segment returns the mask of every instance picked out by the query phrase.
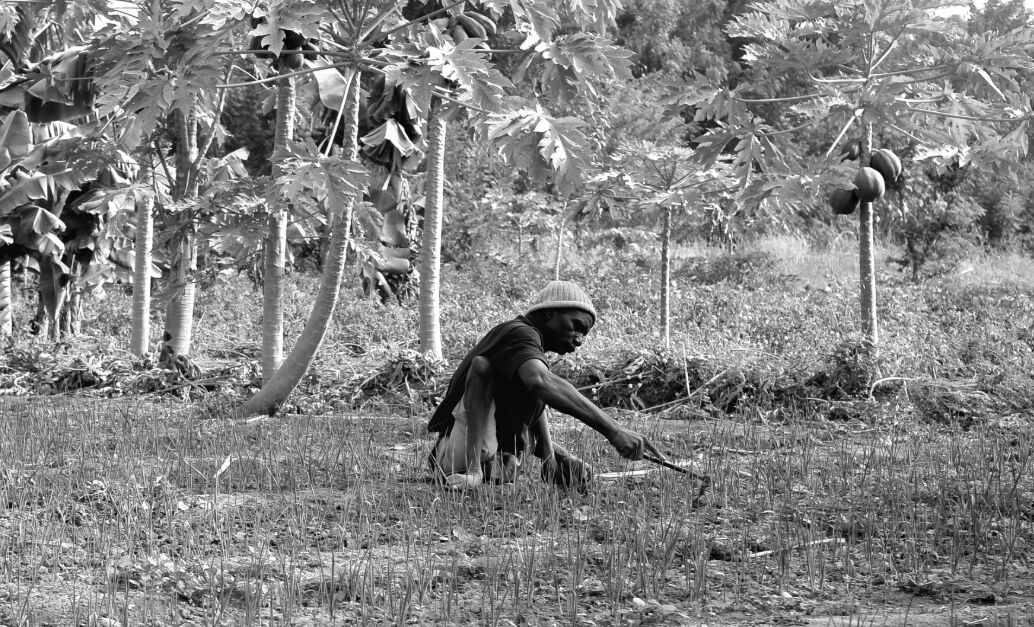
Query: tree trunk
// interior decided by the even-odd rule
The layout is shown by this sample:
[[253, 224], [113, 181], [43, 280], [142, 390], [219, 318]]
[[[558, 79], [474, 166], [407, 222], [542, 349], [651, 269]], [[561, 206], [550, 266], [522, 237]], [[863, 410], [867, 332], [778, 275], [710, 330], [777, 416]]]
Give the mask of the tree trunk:
[[189, 355], [192, 337], [192, 324], [196, 290], [196, 283], [192, 275], [194, 249], [194, 234], [185, 232], [179, 239], [179, 247], [170, 271], [169, 285], [173, 294], [166, 308], [165, 329], [161, 354], [161, 361], [171, 360], [176, 357]]
[[[130, 351], [137, 356], [147, 355], [149, 349], [150, 327], [152, 247], [153, 241], [153, 212], [154, 196], [149, 192], [145, 192], [138, 198], [136, 222], [136, 231], [132, 312], [132, 323], [130, 343]], [[141, 170], [140, 180], [145, 183], [151, 180], [152, 172], [149, 163], [145, 160]]]
[[862, 327], [864, 336], [876, 347], [878, 341], [878, 331], [876, 309], [876, 294], [873, 219], [872, 202], [861, 202], [859, 209], [859, 261], [860, 295]]
[[[244, 417], [259, 413], [272, 413], [290, 394], [304, 375], [320, 347], [330, 323], [339, 295], [352, 224], [354, 199], [351, 199], [333, 221], [330, 246], [327, 261], [310, 315], [298, 340], [283, 364], [255, 396], [233, 411], [234, 417]], [[355, 162], [358, 155], [357, 140], [359, 102], [359, 72], [355, 71], [349, 81], [348, 97], [344, 116], [345, 158]]]
[[557, 230], [556, 253], [554, 271], [554, 280], [560, 280], [562, 263], [563, 243], [566, 209], [565, 205], [564, 214], [561, 216], [559, 225]]
[[[874, 243], [873, 211], [871, 202], [861, 202], [859, 209], [859, 262], [860, 296], [862, 330], [865, 337], [874, 347], [878, 345], [878, 330], [876, 308], [876, 297]], [[871, 158], [872, 140], [872, 122], [867, 125], [866, 137], [863, 142], [862, 153], [860, 161], [860, 166], [868, 166]]]
[[435, 359], [442, 360], [439, 301], [441, 262], [441, 247], [444, 197], [444, 157], [447, 128], [447, 114], [442, 102], [438, 100], [432, 108], [429, 124], [426, 200], [422, 241], [419, 298], [419, 336], [420, 350]]
[[672, 210], [671, 206], [666, 206], [664, 212], [661, 255], [661, 337], [664, 350], [669, 350], [670, 345], [670, 252]]
[[[269, 382], [283, 361], [283, 294], [285, 283], [287, 216], [286, 206], [271, 208], [264, 254], [262, 374], [264, 386]], [[292, 139], [295, 114], [295, 84], [292, 76], [278, 79], [277, 117], [274, 154], [286, 147], [287, 142]], [[274, 180], [281, 175], [278, 160], [274, 158], [272, 173]], [[282, 73], [291, 71], [283, 67]]]
[[13, 334], [13, 313], [11, 261], [0, 261], [0, 337], [6, 337]]
[[[187, 210], [180, 216], [184, 223], [179, 235], [172, 240], [176, 253], [172, 257], [172, 264], [169, 281], [169, 289], [172, 294], [166, 308], [165, 328], [160, 358], [164, 363], [177, 357], [190, 355], [196, 286], [194, 274], [196, 266], [196, 235], [191, 211]], [[176, 184], [174, 195], [177, 200], [197, 196], [199, 182], [195, 163], [198, 155], [196, 114], [192, 111], [183, 121], [177, 142], [176, 165]]]

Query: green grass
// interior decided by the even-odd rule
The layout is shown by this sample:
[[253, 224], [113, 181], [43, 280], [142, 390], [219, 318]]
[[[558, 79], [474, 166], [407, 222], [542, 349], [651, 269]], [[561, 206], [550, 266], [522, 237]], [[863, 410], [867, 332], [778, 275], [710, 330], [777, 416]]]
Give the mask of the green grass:
[[[580, 382], [606, 382], [587, 393], [610, 399], [620, 420], [649, 434], [670, 457], [712, 477], [712, 487], [697, 504], [695, 482], [669, 470], [599, 481], [589, 496], [566, 495], [540, 483], [535, 461], [516, 484], [452, 495], [426, 480], [426, 400], [450, 373], [406, 355], [416, 348], [416, 312], [363, 300], [348, 285], [318, 364], [279, 416], [232, 422], [224, 413], [256, 384], [259, 308], [235, 305], [251, 289], [244, 278], [222, 276], [198, 301], [197, 354], [211, 389], [181, 381], [119, 351], [127, 342], [126, 299], [116, 291], [93, 308], [85, 336], [58, 346], [18, 337], [0, 361], [0, 382], [57, 394], [0, 397], [0, 623], [5, 624], [636, 624], [723, 624], [901, 625], [1029, 624], [1031, 529], [1030, 415], [1034, 412], [1034, 309], [1028, 259], [976, 258], [970, 271], [914, 285], [881, 261], [879, 272], [880, 355], [871, 361], [858, 356], [855, 263], [850, 239], [816, 252], [793, 239], [774, 238], [733, 254], [700, 248], [680, 249], [674, 265], [673, 342], [669, 352], [658, 351], [656, 261], [647, 250], [572, 249], [565, 277], [583, 282], [600, 305], [601, 319], [585, 348], [554, 366]], [[539, 258], [490, 260], [445, 270], [443, 292], [443, 341], [451, 364], [491, 325], [521, 311], [551, 273], [548, 250]], [[604, 473], [652, 467], [621, 462], [597, 435], [562, 417], [557, 438]], [[290, 339], [302, 326], [315, 279], [298, 275], [286, 306]], [[102, 384], [77, 391], [58, 387], [72, 368], [98, 375]], [[360, 381], [383, 382], [371, 397], [354, 395]]]

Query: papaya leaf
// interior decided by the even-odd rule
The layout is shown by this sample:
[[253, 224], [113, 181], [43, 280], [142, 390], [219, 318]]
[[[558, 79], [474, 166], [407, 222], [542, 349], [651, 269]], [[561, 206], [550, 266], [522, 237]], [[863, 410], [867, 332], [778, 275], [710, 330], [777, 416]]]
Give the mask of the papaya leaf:
[[589, 162], [589, 142], [579, 128], [585, 123], [575, 117], [553, 118], [538, 107], [534, 109], [526, 108], [511, 112], [490, 116], [487, 133], [490, 140], [495, 141], [502, 156], [510, 162], [525, 169], [534, 177], [551, 171], [556, 186], [562, 195], [572, 195], [583, 178]]
[[311, 198], [332, 212], [341, 210], [353, 199], [360, 196], [368, 183], [368, 171], [354, 162], [337, 156], [323, 156], [310, 139], [303, 142], [290, 142], [285, 153], [281, 159], [282, 168], [285, 173], [275, 181], [278, 189], [275, 193], [276, 197], [296, 204]]
[[287, 40], [287, 30], [296, 33], [307, 39], [318, 39], [320, 35], [319, 30], [319, 13], [315, 4], [307, 0], [280, 0], [272, 3], [269, 10], [258, 8], [253, 12], [253, 16], [264, 18], [247, 34], [252, 37], [260, 37], [261, 46], [268, 47], [272, 54], [279, 55], [284, 48]]
[[462, 89], [469, 90], [476, 77], [488, 75], [489, 66], [484, 56], [476, 52], [473, 47], [482, 40], [471, 38], [454, 46], [447, 44], [442, 47], [429, 47], [426, 51], [428, 56], [427, 65], [446, 80], [456, 81]]
[[475, 76], [469, 88], [469, 92], [461, 95], [460, 99], [465, 102], [469, 101], [473, 106], [486, 111], [497, 111], [501, 108], [506, 92], [514, 86], [501, 72], [492, 67], [486, 75]]
[[583, 31], [590, 30], [601, 34], [606, 33], [608, 28], [613, 24], [621, 7], [621, 3], [615, 0], [566, 0], [560, 4], [564, 14], [572, 19]]
[[521, 49], [528, 49], [544, 41], [550, 41], [560, 25], [560, 18], [551, 3], [539, 2], [512, 2], [509, 7], [512, 11], [517, 25], [517, 30], [525, 35], [525, 40], [521, 45]]

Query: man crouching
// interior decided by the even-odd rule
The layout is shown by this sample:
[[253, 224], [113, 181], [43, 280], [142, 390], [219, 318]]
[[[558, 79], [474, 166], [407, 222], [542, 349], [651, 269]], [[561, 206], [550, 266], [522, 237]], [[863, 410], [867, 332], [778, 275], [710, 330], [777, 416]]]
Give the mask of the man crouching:
[[433, 470], [448, 486], [458, 489], [475, 486], [489, 479], [499, 482], [514, 481], [523, 453], [529, 446], [542, 461], [542, 479], [585, 492], [592, 476], [589, 466], [552, 441], [545, 407], [571, 415], [603, 435], [621, 456], [635, 461], [647, 453], [664, 458], [645, 436], [619, 426], [610, 416], [577, 391], [571, 383], [550, 371], [544, 352], [571, 353], [579, 347], [595, 323], [597, 313], [588, 295], [575, 283], [553, 280], [543, 289], [525, 315], [500, 324], [490, 330], [464, 358], [452, 376], [445, 396], [432, 415], [427, 430], [440, 434], [428, 458]]

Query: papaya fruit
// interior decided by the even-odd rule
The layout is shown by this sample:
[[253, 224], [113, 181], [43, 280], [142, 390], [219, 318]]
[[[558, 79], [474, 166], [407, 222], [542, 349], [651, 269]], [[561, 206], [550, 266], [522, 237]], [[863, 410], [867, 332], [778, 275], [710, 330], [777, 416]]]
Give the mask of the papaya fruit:
[[467, 40], [470, 37], [461, 25], [458, 24], [451, 29], [450, 33], [455, 43], [459, 44]]
[[841, 152], [841, 161], [855, 161], [859, 159], [861, 152], [861, 141], [858, 139], [853, 139], [845, 144]]
[[900, 159], [889, 149], [880, 149], [873, 152], [871, 158], [870, 166], [881, 174], [885, 180], [885, 183], [889, 186], [893, 185], [902, 173], [902, 167]]
[[829, 202], [835, 215], [851, 215], [858, 207], [860, 202], [853, 189], [836, 189], [830, 194]]
[[472, 38], [484, 39], [487, 38], [487, 33], [485, 28], [475, 19], [465, 14], [461, 14], [456, 19], [458, 25], [462, 27], [468, 36]]
[[464, 12], [464, 15], [480, 24], [485, 31], [486, 36], [489, 37], [495, 36], [497, 32], [497, 28], [495, 22], [488, 16], [472, 11]]
[[249, 50], [254, 51], [257, 58], [265, 60], [272, 60], [275, 56], [270, 52], [268, 50], [268, 46], [263, 46], [261, 40], [263, 39], [259, 36], [253, 36], [250, 41], [249, 46]]
[[854, 178], [854, 183], [856, 188], [855, 192], [859, 199], [864, 202], [872, 202], [882, 197], [886, 190], [886, 186], [883, 176], [876, 170], [870, 167], [861, 167]]

